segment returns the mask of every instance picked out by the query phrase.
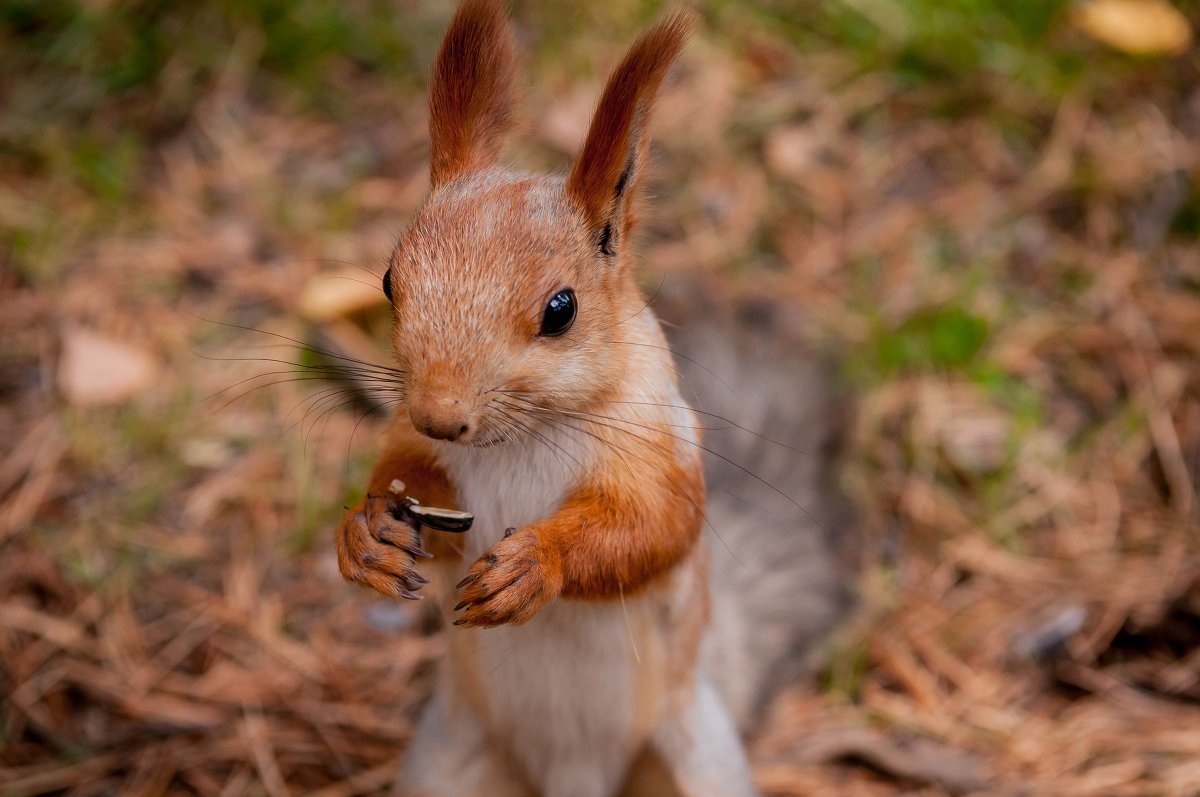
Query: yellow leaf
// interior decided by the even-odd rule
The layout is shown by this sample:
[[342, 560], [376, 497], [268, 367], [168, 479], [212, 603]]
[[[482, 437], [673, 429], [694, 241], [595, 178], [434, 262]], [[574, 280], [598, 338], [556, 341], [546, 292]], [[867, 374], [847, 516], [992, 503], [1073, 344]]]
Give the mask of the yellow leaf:
[[310, 321], [322, 322], [345, 317], [357, 312], [386, 304], [386, 298], [381, 287], [370, 275], [358, 271], [332, 275], [321, 275], [311, 279], [304, 287], [299, 298], [299, 309], [301, 316]]
[[1181, 53], [1191, 44], [1192, 30], [1188, 19], [1166, 0], [1089, 0], [1079, 7], [1075, 15], [1075, 24], [1091, 37], [1119, 50], [1136, 55], [1167, 55]]

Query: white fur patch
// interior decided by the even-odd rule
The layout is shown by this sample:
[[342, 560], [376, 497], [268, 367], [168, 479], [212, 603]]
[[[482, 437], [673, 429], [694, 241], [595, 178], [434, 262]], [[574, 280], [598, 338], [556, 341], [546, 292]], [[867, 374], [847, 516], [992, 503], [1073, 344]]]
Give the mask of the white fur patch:
[[547, 442], [526, 436], [513, 443], [484, 448], [475, 448], [450, 444], [440, 446], [439, 454], [457, 491], [460, 508], [475, 514], [475, 521], [467, 537], [464, 568], [502, 537], [504, 530], [509, 527], [519, 528], [552, 515], [580, 477], [593, 465], [594, 455], [586, 437], [563, 429], [543, 427], [538, 430]]

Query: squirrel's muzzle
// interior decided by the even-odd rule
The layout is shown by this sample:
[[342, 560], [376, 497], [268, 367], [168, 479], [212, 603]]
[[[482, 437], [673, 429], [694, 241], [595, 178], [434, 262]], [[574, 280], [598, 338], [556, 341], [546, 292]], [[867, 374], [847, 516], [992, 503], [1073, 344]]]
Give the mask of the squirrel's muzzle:
[[456, 441], [470, 436], [474, 428], [468, 403], [459, 399], [445, 396], [431, 396], [427, 393], [417, 393], [409, 398], [409, 414], [415, 429], [428, 437], [441, 440]]

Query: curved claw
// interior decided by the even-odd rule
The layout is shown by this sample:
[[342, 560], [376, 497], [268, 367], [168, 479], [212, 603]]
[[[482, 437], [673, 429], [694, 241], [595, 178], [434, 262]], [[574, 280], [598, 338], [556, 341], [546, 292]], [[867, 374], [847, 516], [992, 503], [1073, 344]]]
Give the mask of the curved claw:
[[398, 520], [387, 510], [387, 503], [381, 496], [369, 495], [360, 511], [346, 514], [338, 530], [338, 564], [343, 576], [349, 580], [371, 588], [388, 597], [409, 600], [423, 600], [417, 592], [430, 581], [414, 569], [414, 559], [420, 557], [427, 558], [431, 555], [423, 550], [418, 525]]

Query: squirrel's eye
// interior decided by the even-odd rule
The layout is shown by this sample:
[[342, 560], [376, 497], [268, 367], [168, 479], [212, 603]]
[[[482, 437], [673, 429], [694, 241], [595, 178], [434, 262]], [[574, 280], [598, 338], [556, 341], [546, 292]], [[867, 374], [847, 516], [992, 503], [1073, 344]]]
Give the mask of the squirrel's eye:
[[390, 303], [393, 301], [393, 294], [390, 279], [390, 269], [384, 272], [382, 283], [383, 291]]
[[557, 336], [562, 334], [570, 328], [575, 318], [577, 306], [575, 294], [572, 289], [568, 288], [555, 294], [549, 301], [545, 309], [539, 333], [542, 336]]

